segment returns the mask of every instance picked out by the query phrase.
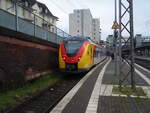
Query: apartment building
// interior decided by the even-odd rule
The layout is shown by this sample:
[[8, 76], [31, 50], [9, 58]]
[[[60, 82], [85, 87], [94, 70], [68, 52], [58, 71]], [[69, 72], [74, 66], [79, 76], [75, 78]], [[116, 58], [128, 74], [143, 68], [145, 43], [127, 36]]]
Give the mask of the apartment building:
[[92, 31], [92, 36], [94, 41], [96, 42], [100, 42], [101, 39], [100, 34], [100, 20], [97, 18], [93, 18], [92, 21], [92, 25], [93, 23], [92, 28], [93, 26]]
[[[4, 10], [15, 15], [16, 13], [16, 9], [17, 7], [17, 11], [18, 17], [19, 17], [28, 21], [29, 22], [34, 23], [39, 26], [42, 27], [48, 28], [50, 31], [55, 32], [56, 32], [56, 22], [58, 21], [58, 17], [54, 16], [50, 11], [46, 5], [35, 0], [0, 0], [0, 9]], [[17, 6], [16, 4], [17, 1]]]
[[94, 19], [92, 16], [91, 11], [90, 13], [90, 9], [75, 9], [73, 13], [69, 14], [69, 34], [71, 34], [73, 36], [78, 36], [89, 37], [93, 40], [97, 42], [99, 42], [100, 38], [100, 33], [99, 31], [100, 27], [100, 23], [98, 19]]
[[[56, 26], [55, 28], [56, 24], [57, 20], [58, 22], [58, 17], [54, 16], [47, 7], [46, 5], [37, 1], [32, 7], [34, 10], [34, 15], [35, 13], [38, 17], [39, 18], [35, 18], [35, 20], [36, 22], [34, 23], [39, 23], [37, 24], [41, 26], [42, 27], [47, 28], [51, 31], [54, 32], [56, 32]], [[43, 21], [44, 20], [46, 21]]]
[[0, 0], [0, 9], [2, 9], [15, 15], [16, 12], [15, 8], [16, 9], [17, 6], [17, 11], [18, 16], [24, 19], [31, 21], [32, 20], [33, 22], [33, 17], [31, 13], [29, 12], [32, 12], [32, 7], [34, 3], [35, 5], [36, 1], [34, 0], [18, 0], [17, 4], [19, 5], [16, 6], [15, 4], [17, 0]]

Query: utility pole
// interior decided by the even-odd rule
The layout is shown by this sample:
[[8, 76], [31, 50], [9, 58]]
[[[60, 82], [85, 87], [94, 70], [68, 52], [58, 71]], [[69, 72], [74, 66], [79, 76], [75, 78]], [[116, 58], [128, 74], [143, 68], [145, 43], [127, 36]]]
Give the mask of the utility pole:
[[134, 33], [133, 20], [133, 0], [131, 0], [130, 3], [130, 26], [131, 34], [130, 32], [131, 38], [130, 36], [131, 40], [131, 83], [132, 89], [135, 89], [135, 69], [134, 62], [135, 64], [134, 57]]
[[114, 7], [115, 5], [114, 10], [115, 15], [114, 19], [114, 23], [112, 27], [112, 29], [114, 29], [113, 43], [114, 59], [115, 61], [115, 75], [118, 75], [117, 68], [118, 63], [117, 65], [118, 62], [117, 57], [117, 42], [118, 34], [118, 30], [116, 29], [119, 29], [119, 25], [117, 21], [117, 0], [114, 0]]
[[[117, 42], [118, 34], [118, 30], [116, 29], [114, 29], [114, 52], [115, 66], [115, 75], [117, 76], [118, 75], [117, 70], [117, 61], [118, 63], [117, 56]], [[115, 0], [115, 23], [117, 23], [117, 0]]]
[[[134, 34], [133, 17], [133, 0], [119, 0], [119, 27], [120, 25], [119, 34], [119, 67], [120, 67], [119, 71], [120, 79], [119, 84], [121, 88], [122, 83], [126, 80], [129, 75], [130, 75], [131, 85], [132, 89], [135, 89], [135, 77], [134, 60]], [[127, 59], [123, 59], [129, 64], [130, 68], [129, 73], [128, 71], [127, 75], [123, 76], [123, 80], [121, 76], [122, 60], [123, 51], [128, 51], [129, 55]], [[123, 37], [123, 35], [129, 36], [127, 38]], [[130, 63], [129, 61], [130, 59]]]

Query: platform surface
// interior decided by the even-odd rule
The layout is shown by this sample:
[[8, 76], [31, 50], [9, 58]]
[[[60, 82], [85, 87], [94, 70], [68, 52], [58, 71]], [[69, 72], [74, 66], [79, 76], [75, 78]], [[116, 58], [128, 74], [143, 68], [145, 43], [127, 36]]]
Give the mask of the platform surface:
[[[58, 103], [50, 113], [150, 113], [150, 79], [149, 75], [150, 75], [149, 71], [144, 69], [137, 65], [136, 66], [136, 75], [135, 80], [138, 87], [142, 87], [147, 94], [147, 96], [145, 97], [140, 97], [123, 95], [115, 94], [111, 93], [114, 86], [118, 85], [118, 78], [115, 74], [114, 60], [109, 59], [105, 62], [100, 64], [89, 72], [69, 93]], [[125, 74], [129, 68], [128, 69], [127, 63], [126, 65], [122, 70]], [[130, 81], [126, 80], [123, 84], [126, 85], [130, 85]]]

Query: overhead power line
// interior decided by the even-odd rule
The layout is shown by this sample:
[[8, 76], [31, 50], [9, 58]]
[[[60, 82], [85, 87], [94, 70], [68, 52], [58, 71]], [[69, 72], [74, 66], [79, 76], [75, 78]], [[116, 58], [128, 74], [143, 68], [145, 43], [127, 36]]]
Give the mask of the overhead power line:
[[63, 8], [54, 1], [52, 0], [50, 0], [59, 10], [68, 15], [69, 13], [65, 10], [63, 9], [65, 8]]
[[70, 0], [66, 0], [67, 4], [68, 2], [72, 8], [72, 9], [76, 9], [78, 7]]

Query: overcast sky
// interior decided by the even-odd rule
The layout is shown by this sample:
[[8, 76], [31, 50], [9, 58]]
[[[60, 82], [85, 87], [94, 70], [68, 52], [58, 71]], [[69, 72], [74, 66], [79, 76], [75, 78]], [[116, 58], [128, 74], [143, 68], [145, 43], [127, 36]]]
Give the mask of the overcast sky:
[[[102, 39], [106, 40], [107, 35], [112, 34], [112, 30], [111, 28], [114, 18], [114, 0], [37, 0], [47, 5], [49, 9], [53, 14], [59, 18], [59, 21], [57, 22], [57, 26], [61, 29], [68, 33], [69, 31], [69, 13], [72, 13], [74, 9], [85, 9], [89, 8], [94, 18], [100, 18], [100, 20], [101, 24], [100, 24], [102, 31]], [[135, 34], [140, 33], [144, 35], [150, 35], [150, 0], [133, 0], [134, 2], [134, 24]]]

